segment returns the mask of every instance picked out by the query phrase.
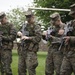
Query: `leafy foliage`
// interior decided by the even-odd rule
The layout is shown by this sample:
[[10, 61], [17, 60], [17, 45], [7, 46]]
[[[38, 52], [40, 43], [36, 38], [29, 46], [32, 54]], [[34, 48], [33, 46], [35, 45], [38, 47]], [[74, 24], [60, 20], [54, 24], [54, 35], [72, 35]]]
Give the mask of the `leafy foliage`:
[[13, 23], [15, 26], [18, 31], [21, 25], [22, 25], [25, 20], [25, 15], [24, 17], [25, 13], [24, 8], [15, 8], [17, 9], [13, 9], [8, 13], [7, 14], [9, 21]]
[[[75, 0], [34, 0], [35, 7], [39, 7], [48, 8], [56, 8], [65, 9], [69, 9], [71, 4], [75, 3]], [[48, 10], [44, 11], [40, 10], [36, 10], [36, 14], [39, 18], [40, 21], [41, 19], [44, 23], [45, 27], [47, 27], [49, 25], [50, 19], [49, 17], [51, 13], [52, 15], [53, 12], [57, 12], [55, 11], [46, 11]], [[68, 15], [69, 12], [60, 12], [62, 11], [59, 12], [61, 16], [63, 22], [66, 22], [72, 19], [73, 18]]]

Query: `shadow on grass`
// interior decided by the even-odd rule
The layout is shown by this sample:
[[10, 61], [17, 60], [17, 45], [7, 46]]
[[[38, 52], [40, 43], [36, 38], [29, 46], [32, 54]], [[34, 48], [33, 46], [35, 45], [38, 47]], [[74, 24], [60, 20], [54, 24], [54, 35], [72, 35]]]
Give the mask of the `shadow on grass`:
[[[45, 58], [47, 56], [47, 52], [39, 52], [37, 53], [38, 57], [43, 58]], [[13, 53], [13, 56], [18, 56], [18, 52], [17, 51], [13, 51], [12, 55]]]
[[38, 54], [38, 57], [43, 58], [47, 57], [46, 56], [46, 54]]
[[[38, 54], [38, 57], [44, 57], [42, 58], [46, 57], [46, 54]], [[13, 53], [13, 56], [18, 56], [18, 53]]]
[[18, 53], [13, 53], [13, 56], [18, 56]]

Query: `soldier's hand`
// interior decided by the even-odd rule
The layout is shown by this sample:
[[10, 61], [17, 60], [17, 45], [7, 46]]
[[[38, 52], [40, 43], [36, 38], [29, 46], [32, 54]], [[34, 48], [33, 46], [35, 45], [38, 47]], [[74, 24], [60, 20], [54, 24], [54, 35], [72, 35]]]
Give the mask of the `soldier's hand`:
[[65, 37], [64, 37], [66, 45], [67, 43], [68, 45], [68, 43], [70, 39], [70, 38], [71, 37], [67, 36]]
[[17, 35], [22, 37], [23, 33], [22, 35], [22, 32], [18, 31], [20, 32], [17, 32]]
[[51, 35], [49, 36], [54, 39], [57, 38]]
[[46, 36], [47, 35], [47, 31], [43, 31], [42, 35]]
[[22, 36], [21, 39], [22, 40], [28, 40], [30, 38], [26, 36]]
[[58, 33], [59, 35], [63, 35], [64, 34], [64, 30], [62, 29], [60, 29]]

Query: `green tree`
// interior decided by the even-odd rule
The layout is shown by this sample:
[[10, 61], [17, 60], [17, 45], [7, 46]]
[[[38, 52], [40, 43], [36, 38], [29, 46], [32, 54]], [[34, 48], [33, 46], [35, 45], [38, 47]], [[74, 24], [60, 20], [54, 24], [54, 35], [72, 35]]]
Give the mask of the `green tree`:
[[[65, 9], [69, 9], [71, 4], [75, 3], [75, 0], [34, 0], [35, 7], [42, 7], [46, 8], [44, 7], [49, 8], [56, 8]], [[44, 22], [45, 27], [47, 27], [49, 25], [50, 19], [49, 17], [51, 13], [52, 15], [53, 12], [57, 12], [55, 11], [46, 11], [48, 10], [44, 11], [40, 10], [36, 10], [36, 14], [39, 18], [40, 19]], [[65, 22], [66, 22], [72, 19], [73, 18], [68, 15], [69, 12], [59, 12], [62, 18], [62, 21]]]
[[7, 14], [9, 21], [13, 23], [17, 30], [19, 30], [20, 26], [24, 23], [25, 19], [25, 15], [24, 17], [25, 13], [24, 8], [16, 8], [14, 9], [13, 9], [8, 13]]

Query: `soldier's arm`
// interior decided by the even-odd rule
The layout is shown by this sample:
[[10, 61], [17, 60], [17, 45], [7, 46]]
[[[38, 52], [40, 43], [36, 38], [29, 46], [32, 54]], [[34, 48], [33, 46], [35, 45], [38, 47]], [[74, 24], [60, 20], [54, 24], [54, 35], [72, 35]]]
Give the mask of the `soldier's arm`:
[[14, 41], [16, 38], [17, 33], [15, 27], [14, 29], [13, 25], [10, 25], [10, 34], [7, 36], [2, 35], [4, 36], [2, 36], [3, 40], [8, 41]]
[[70, 36], [70, 42], [75, 42], [75, 36]]
[[35, 32], [35, 36], [29, 37], [30, 40], [34, 43], [39, 43], [41, 39], [42, 35], [41, 30], [41, 28], [38, 24], [37, 27], [36, 25], [34, 30]]

